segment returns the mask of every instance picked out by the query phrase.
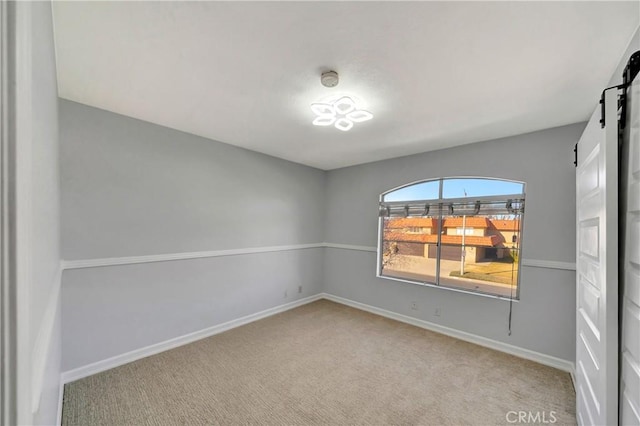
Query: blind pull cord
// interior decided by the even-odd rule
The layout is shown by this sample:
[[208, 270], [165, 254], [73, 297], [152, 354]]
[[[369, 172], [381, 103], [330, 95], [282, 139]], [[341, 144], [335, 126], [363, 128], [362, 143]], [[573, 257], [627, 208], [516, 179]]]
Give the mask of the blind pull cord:
[[[514, 268], [515, 260], [514, 258], [514, 263], [512, 263], [511, 279], [510, 294], [510, 300], [508, 320], [508, 335], [511, 336], [512, 332], [512, 319], [513, 297]], [[516, 234], [516, 232], [521, 230], [520, 227], [522, 226], [521, 221], [521, 215], [519, 214], [515, 216], [514, 225], [514, 237]], [[516, 252], [518, 256], [518, 262], [520, 257], [519, 248], [519, 237], [516, 241]], [[515, 225], [516, 223], [520, 224], [517, 230]]]

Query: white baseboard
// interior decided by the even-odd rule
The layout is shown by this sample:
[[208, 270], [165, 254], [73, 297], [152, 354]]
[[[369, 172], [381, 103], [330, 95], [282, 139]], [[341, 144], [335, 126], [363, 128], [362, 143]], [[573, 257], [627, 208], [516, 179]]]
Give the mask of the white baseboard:
[[246, 324], [322, 299], [328, 300], [395, 320], [503, 352], [562, 370], [570, 373], [575, 388], [575, 368], [572, 362], [551, 356], [490, 339], [411, 317], [330, 294], [322, 293], [265, 310], [185, 335], [116, 356], [61, 373], [58, 413], [58, 425], [61, 425], [64, 390], [64, 385], [71, 382], [153, 355], [215, 335]]
[[326, 293], [322, 293], [285, 304], [188, 334], [119, 355], [61, 373], [61, 383], [65, 384], [156, 354], [256, 321], [321, 299], [325, 299], [392, 319], [446, 335], [530, 360], [574, 374], [575, 368], [572, 362], [548, 355], [444, 326], [390, 311]]
[[326, 293], [321, 296], [328, 300], [332, 301], [375, 314], [419, 327], [492, 349], [510, 354], [522, 358], [534, 361], [544, 365], [550, 366], [573, 374], [574, 368], [574, 364], [569, 361], [533, 351], [462, 331], [390, 311]]
[[165, 341], [119, 355], [68, 371], [61, 373], [61, 382], [65, 384], [138, 360], [153, 355], [209, 337], [252, 322], [313, 302], [323, 298], [322, 293], [278, 306], [220, 324]]

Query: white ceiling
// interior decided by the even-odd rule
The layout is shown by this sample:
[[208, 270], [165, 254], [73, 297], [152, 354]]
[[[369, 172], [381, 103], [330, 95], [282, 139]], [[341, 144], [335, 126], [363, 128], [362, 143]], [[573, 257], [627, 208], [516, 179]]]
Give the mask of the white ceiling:
[[[532, 131], [587, 120], [639, 23], [640, 2], [195, 2], [54, 2], [54, 13], [59, 93], [63, 98], [326, 170]], [[308, 106], [322, 97], [338, 93], [357, 96], [375, 119], [357, 125], [349, 132], [311, 125], [314, 115]], [[320, 86], [320, 72], [332, 68], [340, 74], [340, 85], [331, 89]]]

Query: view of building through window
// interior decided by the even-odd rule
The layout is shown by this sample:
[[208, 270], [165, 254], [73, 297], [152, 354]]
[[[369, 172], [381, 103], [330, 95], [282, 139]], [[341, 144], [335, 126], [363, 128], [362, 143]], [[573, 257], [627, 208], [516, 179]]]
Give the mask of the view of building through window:
[[455, 178], [420, 182], [381, 195], [380, 211], [379, 276], [448, 287], [500, 296], [517, 298], [521, 243], [522, 222], [524, 210], [524, 183], [482, 178]]

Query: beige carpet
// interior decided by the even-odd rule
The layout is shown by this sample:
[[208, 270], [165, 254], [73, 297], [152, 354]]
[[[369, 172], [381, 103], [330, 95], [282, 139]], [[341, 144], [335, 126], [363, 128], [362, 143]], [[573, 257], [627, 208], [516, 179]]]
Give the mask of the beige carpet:
[[507, 424], [521, 411], [530, 412], [541, 422], [556, 418], [556, 424], [575, 424], [575, 396], [569, 374], [555, 369], [331, 302], [323, 300], [166, 352], [65, 385], [62, 425], [207, 425], [211, 424], [330, 425], [356, 424], [387, 425], [480, 425]]

